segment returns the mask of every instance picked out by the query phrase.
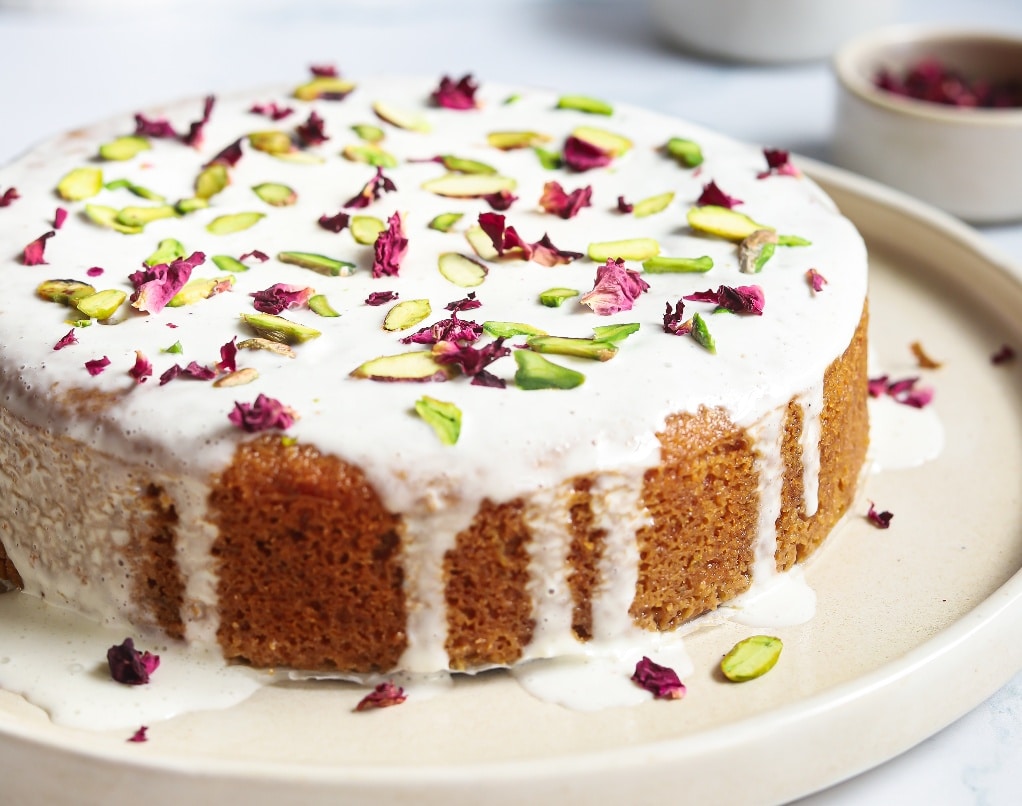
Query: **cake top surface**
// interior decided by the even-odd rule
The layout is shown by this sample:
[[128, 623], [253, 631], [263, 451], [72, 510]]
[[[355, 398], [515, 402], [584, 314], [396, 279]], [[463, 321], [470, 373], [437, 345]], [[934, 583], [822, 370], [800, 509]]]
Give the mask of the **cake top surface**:
[[[361, 465], [391, 507], [405, 509], [423, 503], [424, 480], [447, 479], [440, 495], [503, 498], [584, 472], [656, 465], [660, 451], [655, 435], [670, 414], [721, 405], [746, 426], [815, 384], [852, 337], [866, 294], [866, 250], [855, 229], [813, 183], [796, 171], [769, 171], [762, 150], [655, 113], [628, 107], [562, 108], [558, 93], [481, 83], [466, 109], [437, 105], [435, 77], [362, 79], [342, 98], [295, 99], [292, 87], [215, 100], [196, 144], [158, 135], [162, 118], [180, 135], [204, 115], [202, 99], [144, 112], [148, 147], [127, 159], [101, 159], [99, 147], [136, 132], [131, 114], [49, 141], [0, 171], [0, 193], [13, 185], [20, 196], [1, 211], [5, 294], [0, 299], [0, 381], [6, 406], [22, 416], [132, 462], [213, 472], [227, 464], [238, 442], [251, 437], [229, 417], [262, 395], [285, 406], [296, 418], [281, 434]], [[464, 323], [517, 322], [556, 336], [597, 341], [604, 361], [550, 353], [542, 357], [585, 377], [575, 388], [524, 389], [515, 380], [523, 334], [503, 341], [510, 353], [488, 364], [482, 385], [450, 364], [444, 382], [381, 381], [351, 375], [371, 359], [413, 352], [432, 366], [434, 352], [454, 351], [470, 362], [495, 342], [494, 329], [447, 347], [400, 341], [452, 315], [447, 306], [471, 297], [455, 316]], [[711, 181], [739, 203], [735, 210], [806, 245], [778, 247], [758, 274], [740, 271], [737, 243], [693, 230], [685, 217]], [[221, 347], [267, 335], [242, 318], [278, 283], [290, 288], [279, 315], [319, 334], [292, 345], [293, 357], [262, 349], [238, 349], [236, 368], [258, 376], [244, 385], [213, 384], [227, 374]], [[759, 287], [762, 315], [716, 313], [713, 302], [687, 300], [681, 322], [698, 313], [716, 345], [713, 353], [692, 336], [667, 332], [663, 314], [685, 296], [722, 287]], [[137, 286], [155, 275], [143, 265], [166, 239], [179, 241], [190, 268], [194, 302], [160, 308], [160, 280], [131, 303]], [[590, 244], [652, 238], [662, 257], [712, 259], [706, 273], [659, 273], [634, 258], [610, 269]], [[69, 278], [127, 296], [106, 324], [36, 293], [41, 282]], [[235, 162], [221, 160], [228, 183], [193, 212], [152, 213], [195, 197], [197, 176], [233, 143]], [[446, 445], [415, 408], [424, 396], [453, 405], [462, 418], [457, 442]], [[56, 189], [62, 178], [80, 167], [102, 171], [102, 184], [90, 198], [62, 199]], [[552, 181], [568, 194], [588, 188], [589, 203], [566, 219], [540, 205]], [[356, 215], [391, 225], [381, 248], [352, 237]], [[664, 150], [671, 137], [692, 140], [701, 148], [703, 163], [690, 168]], [[505, 256], [492, 258], [493, 242], [477, 225], [513, 227], [531, 260], [510, 236]], [[429, 182], [439, 179], [444, 194], [505, 188], [516, 198], [502, 211], [499, 199], [442, 195]], [[422, 319], [401, 330], [385, 330], [385, 317], [396, 304], [415, 301], [399, 310]], [[493, 134], [534, 132], [534, 147], [497, 148]], [[605, 163], [583, 170], [543, 163], [565, 153]], [[540, 294], [556, 287], [578, 291], [554, 308], [541, 303]], [[638, 329], [616, 342], [594, 327], [639, 324]], [[339, 316], [322, 316], [307, 307], [310, 288]], [[444, 252], [468, 257], [443, 276], [437, 259]], [[611, 279], [609, 295], [589, 296], [601, 268]], [[349, 226], [336, 233], [318, 221], [344, 212]], [[430, 223], [448, 212], [462, 215], [446, 232]], [[199, 379], [186, 372], [161, 385], [161, 375], [192, 363]], [[422, 402], [428, 415], [450, 420], [452, 410]], [[651, 215], [618, 203], [650, 200]], [[397, 296], [381, 306], [366, 300], [385, 291]], [[827, 281], [818, 291], [806, 274], [812, 268]], [[323, 263], [281, 253], [304, 253], [340, 261]], [[52, 228], [58, 206], [70, 213], [59, 229]], [[600, 306], [610, 299], [628, 308], [610, 314]], [[147, 361], [153, 370], [143, 383], [133, 376]], [[53, 349], [74, 323], [72, 344]], [[478, 235], [479, 258], [465, 236], [470, 229]], [[274, 120], [272, 102], [293, 112]], [[93, 375], [85, 362], [110, 361]], [[553, 257], [548, 247], [582, 255]], [[557, 382], [578, 377], [553, 370]], [[155, 217], [139, 227], [132, 216]]]

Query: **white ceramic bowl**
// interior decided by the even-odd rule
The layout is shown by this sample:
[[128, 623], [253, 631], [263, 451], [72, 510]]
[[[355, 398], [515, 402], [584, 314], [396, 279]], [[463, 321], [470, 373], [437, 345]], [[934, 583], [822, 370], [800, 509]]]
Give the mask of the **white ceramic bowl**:
[[899, 76], [922, 59], [934, 57], [946, 68], [959, 70], [972, 79], [1022, 80], [1022, 35], [943, 28], [908, 27], [884, 28], [849, 41], [837, 52], [833, 63], [839, 84], [832, 155], [837, 164], [906, 192], [970, 222], [984, 224], [1022, 220], [1022, 107], [1000, 109], [955, 107], [895, 95], [874, 86], [875, 75], [884, 68]]

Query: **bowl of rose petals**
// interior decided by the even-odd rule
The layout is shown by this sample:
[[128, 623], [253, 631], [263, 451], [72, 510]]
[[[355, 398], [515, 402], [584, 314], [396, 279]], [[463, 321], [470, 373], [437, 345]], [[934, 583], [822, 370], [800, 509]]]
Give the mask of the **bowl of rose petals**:
[[975, 224], [988, 224], [1022, 219], [1022, 35], [941, 28], [896, 27], [878, 30], [847, 42], [835, 55], [833, 63], [839, 86], [832, 157], [840, 165], [915, 196]]

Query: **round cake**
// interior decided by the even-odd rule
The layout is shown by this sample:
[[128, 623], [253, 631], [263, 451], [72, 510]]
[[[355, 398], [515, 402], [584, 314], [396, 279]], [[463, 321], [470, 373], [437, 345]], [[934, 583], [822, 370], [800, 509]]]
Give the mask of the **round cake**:
[[744, 145], [672, 118], [591, 98], [449, 78], [348, 80], [319, 68], [305, 84], [246, 97], [212, 98], [132, 115], [49, 141], [1, 171], [4, 289], [0, 327], [0, 581], [104, 621], [221, 648], [224, 657], [254, 664], [345, 673], [467, 671], [592, 652], [677, 628], [810, 555], [851, 503], [867, 448], [866, 253], [861, 238], [820, 189], [778, 152]]

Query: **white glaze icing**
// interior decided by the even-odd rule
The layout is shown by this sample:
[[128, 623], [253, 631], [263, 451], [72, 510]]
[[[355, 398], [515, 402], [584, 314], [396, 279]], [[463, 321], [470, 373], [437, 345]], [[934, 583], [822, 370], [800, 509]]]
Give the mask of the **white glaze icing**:
[[803, 470], [803, 494], [805, 505], [805, 517], [812, 517], [818, 509], [819, 501], [821, 418], [824, 402], [824, 385], [821, 377], [819, 382], [810, 387], [799, 399], [803, 415], [802, 429], [800, 435], [801, 458]]

